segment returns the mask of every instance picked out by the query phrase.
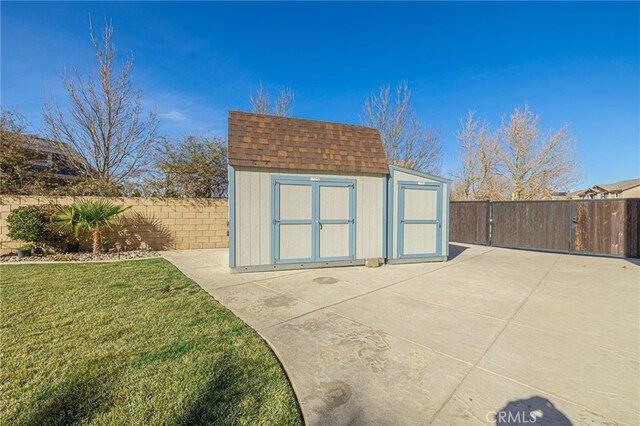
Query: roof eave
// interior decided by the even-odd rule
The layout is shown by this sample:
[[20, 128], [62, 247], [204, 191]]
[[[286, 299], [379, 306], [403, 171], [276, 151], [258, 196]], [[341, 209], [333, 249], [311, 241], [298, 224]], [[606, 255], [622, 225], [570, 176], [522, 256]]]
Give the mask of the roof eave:
[[453, 180], [444, 178], [442, 177], [427, 173], [419, 172], [414, 170], [401, 167], [393, 165], [389, 165], [388, 167], [391, 172], [396, 171], [404, 172], [425, 178], [434, 180], [440, 182], [450, 184], [454, 181]]

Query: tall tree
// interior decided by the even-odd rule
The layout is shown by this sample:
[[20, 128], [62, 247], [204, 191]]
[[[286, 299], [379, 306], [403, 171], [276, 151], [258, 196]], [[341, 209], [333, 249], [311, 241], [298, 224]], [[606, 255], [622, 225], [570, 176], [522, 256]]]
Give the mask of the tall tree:
[[255, 93], [249, 97], [249, 101], [252, 112], [279, 116], [289, 116], [293, 106], [294, 94], [292, 89], [288, 87], [280, 90], [277, 96], [272, 100], [268, 90], [266, 90], [261, 82]]
[[178, 141], [167, 138], [163, 139], [155, 154], [155, 167], [153, 179], [148, 180], [148, 188], [151, 195], [178, 198], [213, 198], [225, 196], [227, 189], [227, 151], [225, 141], [216, 137], [209, 138], [202, 136], [187, 136]]
[[373, 94], [365, 99], [363, 124], [379, 130], [388, 163], [424, 172], [439, 173], [441, 165], [442, 149], [440, 133], [424, 124], [416, 115], [410, 102], [411, 98], [411, 91], [406, 81], [401, 81], [397, 85], [392, 96], [390, 84], [382, 86], [377, 94]]
[[460, 119], [460, 130], [456, 133], [456, 137], [460, 144], [458, 155], [460, 167], [454, 174], [456, 179], [453, 196], [457, 199], [467, 200], [502, 199], [505, 188], [504, 180], [499, 174], [499, 158], [500, 152], [497, 135], [490, 130], [489, 123], [485, 121], [481, 122], [475, 118], [475, 111], [469, 111], [465, 119]]
[[508, 180], [511, 199], [518, 200], [548, 198], [552, 192], [568, 189], [580, 179], [579, 166], [575, 149], [575, 139], [571, 134], [569, 127], [566, 123], [558, 131], [549, 130], [546, 134], [542, 133], [539, 127], [539, 117], [530, 110], [529, 106], [525, 104], [524, 108], [517, 108], [507, 119], [503, 118], [499, 132], [501, 150], [499, 162], [502, 174]]
[[129, 55], [121, 65], [116, 59], [116, 50], [112, 42], [113, 26], [106, 22], [101, 38], [96, 37], [90, 24], [89, 37], [94, 49], [96, 62], [94, 71], [86, 79], [75, 66], [71, 75], [63, 73], [62, 82], [69, 99], [69, 111], [65, 114], [57, 103], [46, 102], [44, 109], [44, 121], [50, 138], [65, 143], [79, 154], [68, 156], [78, 159], [76, 166], [82, 169], [91, 179], [91, 191], [99, 195], [116, 195], [144, 171], [147, 158], [156, 139], [157, 121], [153, 112], [144, 118], [141, 100], [142, 91], [132, 85], [133, 58]]

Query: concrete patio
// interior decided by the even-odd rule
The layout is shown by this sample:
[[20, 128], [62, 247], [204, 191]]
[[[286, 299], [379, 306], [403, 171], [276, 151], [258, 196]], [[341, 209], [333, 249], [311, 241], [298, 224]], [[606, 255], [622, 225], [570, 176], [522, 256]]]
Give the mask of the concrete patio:
[[460, 245], [451, 247], [453, 259], [445, 263], [399, 265], [376, 268], [355, 267], [243, 274], [229, 274], [226, 250], [169, 251], [162, 254], [210, 294], [259, 332], [271, 345], [284, 366], [299, 399], [307, 424], [490, 424], [493, 419], [522, 423], [549, 424], [637, 424], [640, 418], [639, 366], [640, 344], [640, 266], [627, 260], [566, 255]]

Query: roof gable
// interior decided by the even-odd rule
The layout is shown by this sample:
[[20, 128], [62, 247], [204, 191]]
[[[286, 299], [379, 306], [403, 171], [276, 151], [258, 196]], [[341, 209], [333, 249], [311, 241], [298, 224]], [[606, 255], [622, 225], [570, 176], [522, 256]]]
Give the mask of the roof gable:
[[442, 177], [427, 173], [420, 172], [415, 170], [402, 167], [394, 165], [390, 165], [389, 168], [391, 172], [398, 171], [410, 174], [416, 176], [437, 181], [443, 183], [450, 184], [454, 181]]
[[637, 179], [632, 179], [620, 181], [614, 183], [606, 184], [600, 184], [593, 186], [601, 189], [601, 191], [613, 192], [617, 192], [626, 190], [634, 187], [640, 185], [640, 178], [635, 178]]
[[333, 172], [369, 173], [374, 174], [388, 174], [387, 164], [379, 134], [377, 130], [360, 126], [251, 113], [230, 110], [228, 132], [228, 161], [231, 166], [241, 166]]

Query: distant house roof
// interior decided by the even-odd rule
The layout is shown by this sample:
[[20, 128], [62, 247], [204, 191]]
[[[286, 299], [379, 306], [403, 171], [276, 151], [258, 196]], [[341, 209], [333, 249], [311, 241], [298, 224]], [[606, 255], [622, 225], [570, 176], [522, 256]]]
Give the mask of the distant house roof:
[[381, 174], [388, 174], [388, 167], [378, 131], [374, 129], [360, 126], [234, 111], [230, 111], [228, 131], [228, 159], [229, 165], [331, 172], [343, 172]]
[[89, 165], [84, 168], [79, 166], [81, 164], [87, 165], [85, 159], [75, 150], [65, 143], [48, 139], [33, 135], [24, 135], [13, 132], [9, 132], [14, 136], [10, 140], [24, 149], [36, 152], [47, 156], [40, 161], [37, 158], [33, 161], [38, 165], [49, 167], [55, 166], [57, 170], [56, 175], [63, 178], [74, 177], [84, 173], [84, 170], [90, 169]]
[[637, 179], [632, 179], [620, 181], [614, 183], [606, 184], [598, 184], [593, 187], [595, 188], [600, 188], [607, 192], [618, 192], [623, 191], [627, 189], [635, 187], [640, 185], [640, 178], [635, 178]]

